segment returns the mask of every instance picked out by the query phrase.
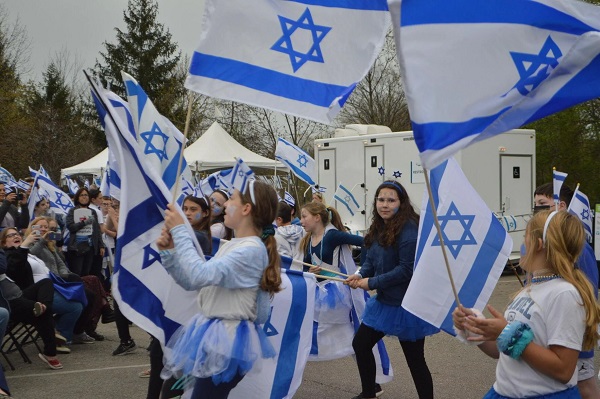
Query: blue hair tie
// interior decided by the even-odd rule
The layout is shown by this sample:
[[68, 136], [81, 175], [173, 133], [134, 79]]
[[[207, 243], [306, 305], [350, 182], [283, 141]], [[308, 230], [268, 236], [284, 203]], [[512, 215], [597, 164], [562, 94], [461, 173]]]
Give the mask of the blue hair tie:
[[399, 183], [395, 181], [386, 181], [382, 183], [381, 186], [391, 186], [397, 188], [401, 193], [404, 191]]

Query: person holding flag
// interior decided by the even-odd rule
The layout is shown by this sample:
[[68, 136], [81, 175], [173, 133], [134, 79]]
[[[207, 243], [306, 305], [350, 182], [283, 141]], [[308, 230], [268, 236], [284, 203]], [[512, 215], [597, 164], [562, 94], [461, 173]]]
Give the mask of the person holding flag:
[[230, 392], [244, 377], [258, 357], [266, 358], [275, 357], [275, 351], [262, 328], [257, 324], [266, 322], [269, 311], [269, 297], [281, 290], [280, 259], [277, 250], [272, 223], [276, 216], [277, 196], [273, 188], [260, 181], [251, 180], [242, 193], [236, 188], [226, 204], [225, 224], [235, 231], [235, 238], [221, 246], [213, 258], [206, 261], [202, 253], [197, 252], [180, 213], [171, 204], [165, 214], [165, 226], [157, 242], [163, 266], [181, 287], [187, 290], [198, 290], [198, 303], [201, 311], [177, 330], [165, 346], [165, 366], [162, 377], [166, 379], [172, 376], [190, 375], [195, 377], [191, 399], [208, 398], [212, 399], [227, 398]]
[[398, 337], [420, 399], [433, 399], [433, 381], [424, 356], [424, 337], [437, 333], [439, 329], [408, 312], [400, 306], [412, 277], [417, 241], [419, 218], [404, 187], [396, 181], [389, 180], [382, 183], [376, 190], [373, 207], [372, 223], [364, 239], [367, 252], [364, 262], [359, 272], [347, 278], [346, 283], [355, 289], [377, 290], [377, 295], [372, 297], [367, 301], [362, 321], [352, 343], [356, 356], [363, 391], [353, 399], [374, 398], [381, 392], [381, 388], [376, 382], [375, 359], [371, 348], [387, 334]]
[[453, 323], [458, 336], [463, 340], [480, 344], [479, 348], [490, 357], [499, 359], [496, 370], [496, 382], [484, 398], [504, 399], [513, 398], [579, 398], [577, 363], [580, 350], [591, 350], [597, 344], [598, 336], [597, 326], [600, 321], [600, 306], [597, 302], [594, 293], [597, 289], [591, 285], [589, 279], [575, 265], [585, 243], [584, 230], [579, 219], [563, 210], [559, 211], [542, 210], [535, 214], [527, 225], [525, 236], [525, 255], [520, 263], [529, 275], [528, 282], [509, 304], [504, 315], [488, 305], [492, 318], [475, 317], [473, 310], [460, 306], [453, 311]]

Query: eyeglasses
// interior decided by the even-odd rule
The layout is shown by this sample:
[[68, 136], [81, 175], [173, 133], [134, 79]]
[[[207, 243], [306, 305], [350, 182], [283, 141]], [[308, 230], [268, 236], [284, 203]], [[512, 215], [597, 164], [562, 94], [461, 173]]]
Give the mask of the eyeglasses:
[[380, 204], [388, 203], [389, 204], [393, 204], [399, 201], [398, 199], [390, 198], [376, 198], [376, 201]]
[[10, 233], [5, 236], [7, 238], [12, 238], [16, 236], [20, 236], [20, 233], [16, 232], [12, 233]]

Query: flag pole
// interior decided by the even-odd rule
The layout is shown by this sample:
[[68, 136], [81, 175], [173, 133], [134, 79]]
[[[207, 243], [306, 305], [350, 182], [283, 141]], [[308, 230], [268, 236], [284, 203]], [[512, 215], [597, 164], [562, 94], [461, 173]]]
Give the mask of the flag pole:
[[[572, 198], [575, 198], [577, 193], [578, 193], [580, 185], [580, 183], [577, 183], [576, 189], [574, 190]], [[570, 211], [571, 207], [572, 203], [573, 205], [573, 200], [571, 200], [568, 206], [567, 211], [568, 212]]]
[[442, 232], [439, 222], [435, 202], [434, 204], [433, 196], [428, 173], [427, 169], [423, 168], [430, 203], [433, 217], [437, 232], [448, 275], [457, 306], [461, 305], [458, 295], [449, 263], [446, 250]]
[[188, 90], [188, 108], [187, 113], [184, 130], [184, 140], [183, 140], [179, 158], [175, 184], [174, 186], [172, 202], [170, 203], [174, 204], [176, 200], [181, 178], [182, 165], [184, 157], [184, 148], [187, 141], [188, 134], [191, 117], [192, 106], [193, 100], [192, 96], [192, 92]]

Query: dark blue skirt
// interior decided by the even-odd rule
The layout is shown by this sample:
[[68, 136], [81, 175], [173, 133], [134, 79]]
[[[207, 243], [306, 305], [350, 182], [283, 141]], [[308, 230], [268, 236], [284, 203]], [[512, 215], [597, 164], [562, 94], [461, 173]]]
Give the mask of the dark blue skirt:
[[[543, 395], [533, 396], [528, 396], [522, 399], [581, 399], [581, 397], [577, 386], [558, 392]], [[501, 395], [496, 392], [493, 387], [486, 394], [483, 399], [520, 399], [522, 398], [513, 398]]]

